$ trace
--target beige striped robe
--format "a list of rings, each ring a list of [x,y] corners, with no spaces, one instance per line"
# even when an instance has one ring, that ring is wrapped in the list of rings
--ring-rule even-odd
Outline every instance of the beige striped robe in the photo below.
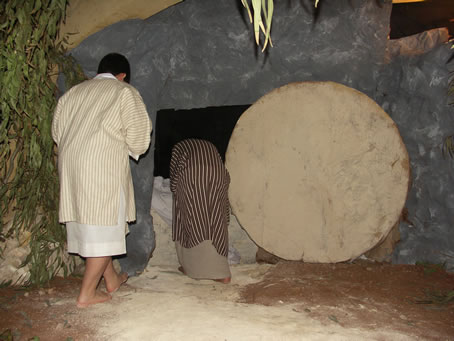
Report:
[[[58,163],[60,182],[59,220],[63,223],[72,221],[83,224],[112,226],[118,224],[120,190],[122,189],[125,196],[127,221],[134,221],[136,217],[133,186],[129,163],[129,154],[137,156],[146,152],[149,146],[152,126],[142,98],[134,87],[107,74],[110,78],[97,78],[86,81],[72,88],[59,99],[52,122],[52,136],[58,147]]]
[[[173,196],[173,211],[172,232],[173,240],[179,242],[184,248],[191,248],[206,240],[210,240],[218,253],[223,256],[228,257],[228,227],[230,211],[228,197],[228,189],[230,178],[228,173],[215,146],[208,141],[196,139],[187,139],[178,143],[173,147],[170,166],[170,185]]]

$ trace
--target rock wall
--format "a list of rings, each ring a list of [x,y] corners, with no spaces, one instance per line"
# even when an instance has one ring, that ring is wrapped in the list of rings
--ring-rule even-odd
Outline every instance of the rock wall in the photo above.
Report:
[[[454,270],[454,229],[453,225],[454,211],[454,184],[453,161],[442,156],[442,144],[445,137],[454,133],[454,109],[448,105],[447,87],[449,76],[449,69],[453,69],[454,64],[447,61],[454,55],[448,45],[444,44],[418,56],[401,56],[394,58],[390,64],[383,68],[377,80],[376,100],[394,120],[398,126],[410,156],[412,176],[412,183],[406,205],[408,213],[400,225],[401,241],[394,252],[393,259],[395,263],[411,263],[422,261],[447,264],[448,269]]]
[[[81,63],[88,76],[94,76],[99,59],[107,53],[115,51],[125,54],[132,64],[132,83],[142,94],[154,124],[158,109],[187,109],[229,105],[250,104],[274,88],[295,81],[334,81],[354,88],[370,96],[392,117],[398,126],[410,155],[412,170],[412,185],[407,202],[408,218],[400,224],[401,240],[392,258],[395,263],[413,263],[417,261],[445,262],[452,267],[454,263],[453,195],[454,182],[451,161],[442,159],[441,148],[443,137],[454,131],[452,108],[447,105],[447,87],[449,72],[447,61],[452,52],[447,45],[441,45],[421,55],[405,56],[395,53],[390,56],[387,50],[391,5],[388,1],[324,0],[316,12],[309,1],[280,1],[275,4],[272,33],[274,47],[263,53],[255,46],[250,24],[240,2],[228,0],[187,0],[144,20],[129,20],[116,23],[87,38],[70,53]],[[128,256],[119,262],[130,274],[143,269],[154,246],[153,223],[149,212],[153,181],[153,165],[154,143],[139,163],[131,162],[136,192],[138,219],[128,239]]]

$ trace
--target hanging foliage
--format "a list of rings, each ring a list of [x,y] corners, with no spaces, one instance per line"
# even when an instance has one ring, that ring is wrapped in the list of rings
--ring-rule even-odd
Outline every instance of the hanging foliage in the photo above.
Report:
[[[9,0],[0,2],[0,36],[2,43],[0,50],[0,178],[0,210],[1,214],[0,241],[16,236],[25,231],[30,233],[29,245],[31,250],[24,264],[29,266],[31,274],[27,284],[41,285],[47,282],[62,268],[66,274],[72,270],[72,262],[65,259],[64,247],[66,239],[65,231],[58,221],[58,206],[59,188],[55,157],[54,145],[51,135],[51,124],[53,111],[57,100],[57,89],[54,81],[56,76],[58,65],[69,71],[69,79],[73,80],[80,75],[80,69],[74,66],[72,58],[66,57],[61,43],[57,43],[58,28],[65,15],[68,0]]]
[[[252,13],[250,7],[247,0],[241,0],[243,5],[246,9],[248,13],[250,21],[254,26],[254,33],[256,44],[260,46],[260,30],[264,35],[264,40],[262,49],[262,53],[264,51],[269,43],[271,47],[273,46],[270,35],[271,31],[271,27],[273,14],[274,10],[274,0],[251,0],[252,6]],[[315,0],[314,6],[317,7],[319,0]],[[263,20],[262,20],[262,11],[263,13]]]

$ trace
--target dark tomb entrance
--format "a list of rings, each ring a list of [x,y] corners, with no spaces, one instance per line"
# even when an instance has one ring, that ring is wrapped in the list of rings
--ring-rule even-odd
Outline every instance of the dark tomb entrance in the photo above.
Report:
[[[241,115],[250,105],[239,105],[235,106],[209,107],[206,108],[185,110],[172,110],[174,109],[161,110],[157,112],[155,149],[154,160],[154,176],[161,176],[165,178],[169,178],[169,168],[171,156],[171,152],[174,145],[180,141],[189,138],[196,138],[208,140],[216,146],[220,154],[223,161],[225,161],[225,155],[228,145],[230,137],[238,119]]]

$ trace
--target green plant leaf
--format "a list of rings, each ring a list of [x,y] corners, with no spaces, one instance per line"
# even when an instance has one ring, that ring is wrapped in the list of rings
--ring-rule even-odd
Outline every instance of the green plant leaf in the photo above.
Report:
[[[68,0],[11,0],[0,3],[2,18],[0,25],[0,35],[3,39],[0,49],[0,82],[2,86],[0,93],[0,205],[1,217],[0,234],[1,238],[17,236],[23,231],[31,232],[30,251],[25,260],[23,266],[28,265],[30,269],[29,285],[44,285],[62,268],[68,275],[74,268],[74,260],[67,261],[63,256],[66,239],[65,231],[58,221],[58,178],[54,146],[50,132],[53,111],[56,104],[56,87],[52,80],[54,67],[58,65],[62,72],[77,75],[80,79],[81,70],[73,58],[65,55],[65,51],[57,40],[57,29],[65,13]],[[12,214],[12,219],[6,219]]]

